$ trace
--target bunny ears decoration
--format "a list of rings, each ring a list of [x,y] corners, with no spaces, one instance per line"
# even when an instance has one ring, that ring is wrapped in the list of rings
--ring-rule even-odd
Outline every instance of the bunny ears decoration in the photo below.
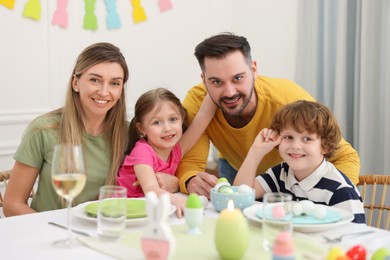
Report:
[[[148,226],[146,227],[144,235],[141,240],[142,249],[146,259],[163,260],[167,259],[171,256],[174,251],[175,245],[175,240],[171,229],[167,222],[167,219],[169,215],[170,202],[170,198],[168,194],[163,194],[158,198],[155,192],[149,192],[145,195],[146,201],[147,212],[149,220]]]

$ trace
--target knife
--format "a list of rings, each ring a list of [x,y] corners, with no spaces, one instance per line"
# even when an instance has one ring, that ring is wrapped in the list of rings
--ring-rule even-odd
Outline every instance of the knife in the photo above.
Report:
[[[71,231],[77,234],[89,237],[91,237],[91,235],[85,232],[72,229],[71,230]],[[61,225],[57,223],[52,222],[48,222],[48,224],[53,225],[66,230],[69,229],[65,226]]]

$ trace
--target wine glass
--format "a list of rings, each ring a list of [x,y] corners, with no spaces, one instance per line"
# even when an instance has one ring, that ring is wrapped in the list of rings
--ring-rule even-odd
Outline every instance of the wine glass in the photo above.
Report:
[[[71,229],[71,208],[73,199],[81,193],[86,183],[86,174],[85,172],[83,154],[81,145],[59,144],[54,147],[52,166],[52,183],[56,193],[66,201],[68,210],[67,215],[68,236],[66,239],[53,242],[54,246],[69,247],[73,245],[74,241]]]

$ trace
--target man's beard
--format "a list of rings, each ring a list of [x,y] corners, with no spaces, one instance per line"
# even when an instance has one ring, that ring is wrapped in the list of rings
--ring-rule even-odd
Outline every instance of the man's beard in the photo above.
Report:
[[[250,91],[249,96],[243,95],[245,94],[239,93],[237,94],[232,97],[221,97],[216,105],[221,109],[224,114],[233,117],[240,117],[252,98],[254,91],[254,80],[252,83],[252,87]],[[224,100],[234,100],[239,98],[240,98],[244,101],[243,102],[241,106],[237,108],[237,106],[227,108],[222,105]]]

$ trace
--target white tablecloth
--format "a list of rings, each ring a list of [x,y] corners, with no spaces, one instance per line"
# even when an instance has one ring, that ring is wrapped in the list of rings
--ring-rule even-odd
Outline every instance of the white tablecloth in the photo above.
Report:
[[[50,245],[54,241],[67,237],[67,231],[47,224],[50,221],[65,225],[66,221],[67,211],[64,209],[13,217],[0,218],[0,259],[54,259],[58,260],[63,259],[111,259],[113,258],[88,247],[82,244],[76,247],[67,249],[56,248]],[[328,230],[313,233],[301,234],[295,234],[303,237],[307,236],[309,239],[317,241],[327,247],[333,246],[333,244],[326,244],[321,235],[327,235],[332,237],[346,233],[356,232],[366,230],[374,230],[375,232],[367,235],[351,238],[347,238],[337,245],[345,250],[353,245],[362,244],[367,248],[369,257],[377,249],[385,246],[390,247],[390,231],[378,229],[360,224],[349,223],[345,225]],[[96,223],[73,217],[73,228],[84,231],[96,237]],[[206,211],[204,216],[214,218],[218,216],[210,202]],[[168,220],[172,224],[185,224],[184,219],[177,219],[173,213]],[[137,227],[127,227],[128,231],[139,231],[143,228]],[[256,225],[260,223],[251,223],[251,225]]]

